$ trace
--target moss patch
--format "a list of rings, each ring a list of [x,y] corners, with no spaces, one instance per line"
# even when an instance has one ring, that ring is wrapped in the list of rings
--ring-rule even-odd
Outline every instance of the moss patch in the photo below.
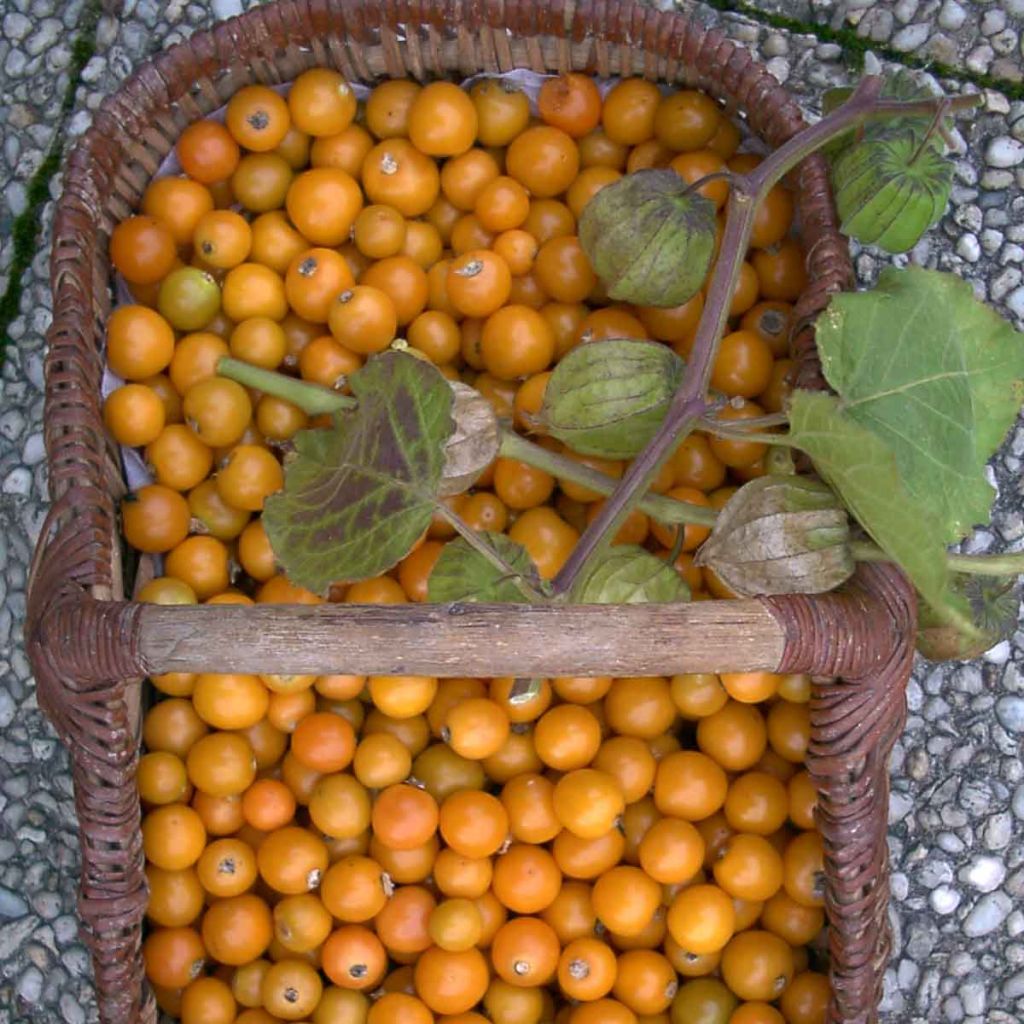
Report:
[[[986,74],[973,73],[966,69],[956,68],[936,61],[920,58],[887,45],[861,38],[854,29],[846,26],[837,29],[824,25],[762,10],[754,5],[743,0],[701,0],[708,6],[721,12],[738,14],[765,25],[800,34],[811,35],[819,40],[840,46],[847,64],[856,70],[863,68],[865,54],[870,51],[882,59],[908,67],[927,71],[937,77],[972,84],[980,88],[998,91],[1015,100],[1024,99],[1024,83],[1010,81]]]
[[[36,255],[43,207],[50,195],[50,183],[59,170],[64,149],[67,122],[73,109],[82,71],[95,52],[97,27],[102,8],[101,0],[89,0],[82,14],[79,34],[73,44],[68,84],[62,102],[57,126],[49,149],[43,161],[27,185],[27,208],[16,218],[12,227],[13,253],[7,288],[0,300],[0,366],[2,366],[7,346],[10,342],[8,331],[11,323],[19,314],[25,275]]]

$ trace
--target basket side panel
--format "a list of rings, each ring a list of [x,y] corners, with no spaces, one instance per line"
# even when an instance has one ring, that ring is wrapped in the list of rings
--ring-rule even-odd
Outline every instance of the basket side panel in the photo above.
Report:
[[[815,678],[810,708],[812,737],[806,764],[820,794],[816,818],[825,843],[826,873],[825,903],[830,925],[832,999],[828,1024],[873,1024],[892,943],[888,921],[889,869],[886,835],[889,797],[888,759],[906,717],[905,687],[913,666],[917,596],[904,575],[891,565],[861,565],[853,581],[842,592],[812,599],[799,597],[764,599],[783,621],[788,639],[781,670],[811,673]]]

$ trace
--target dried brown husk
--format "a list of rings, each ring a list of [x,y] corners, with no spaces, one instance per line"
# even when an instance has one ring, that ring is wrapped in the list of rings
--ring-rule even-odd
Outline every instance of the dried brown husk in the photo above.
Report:
[[[697,553],[694,564],[710,567],[730,589],[742,596],[828,592],[850,577],[856,567],[850,546],[849,518],[832,491],[820,481],[807,477],[787,475],[761,477],[744,485],[723,507],[711,535]]]
[[[500,448],[500,432],[497,417],[490,403],[475,389],[460,382],[449,382],[455,397],[452,412],[454,430],[445,447],[445,461],[440,491],[440,496],[449,496],[461,493],[470,488],[497,456]]]

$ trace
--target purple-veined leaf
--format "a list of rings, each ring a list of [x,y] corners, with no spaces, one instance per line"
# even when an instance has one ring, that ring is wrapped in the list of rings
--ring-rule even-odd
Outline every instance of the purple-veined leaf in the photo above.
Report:
[[[393,350],[375,357],[350,377],[350,387],[359,404],[356,409],[337,414],[333,429],[301,431],[295,438],[295,452],[286,463],[284,491],[267,499],[262,519],[275,556],[291,581],[324,595],[332,583],[372,578],[390,569],[408,553],[429,524],[437,502],[445,461],[445,445],[452,433],[453,393],[446,379],[431,364]]]

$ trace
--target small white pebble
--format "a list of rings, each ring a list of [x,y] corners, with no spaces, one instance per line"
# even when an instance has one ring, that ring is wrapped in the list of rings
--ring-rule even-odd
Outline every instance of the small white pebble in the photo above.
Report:
[[[34,466],[44,461],[46,454],[43,435],[40,432],[29,436],[24,444],[22,452],[22,459],[26,466]]]
[[[1006,869],[1002,861],[995,857],[982,855],[974,858],[970,864],[959,872],[959,876],[962,881],[982,892],[992,892],[1001,885],[1006,875]]]
[[[990,166],[998,168],[1006,168],[1015,167],[1024,161],[1024,143],[1005,135],[997,137],[991,141],[986,149],[985,157],[986,161]]]
[[[31,493],[32,481],[31,471],[25,467],[16,467],[5,478],[0,489],[3,493],[12,495],[27,496]]]
[[[991,892],[981,897],[963,922],[963,931],[969,937],[974,938],[989,934],[1000,927],[1013,909],[1013,903],[1009,896],[1001,892]]]
[[[1006,297],[1005,301],[1007,307],[1014,316],[1024,320],[1024,287],[1018,287]]]
[[[790,64],[786,58],[780,56],[771,58],[766,64],[766,68],[772,76],[781,83],[785,83],[790,76]]]
[[[960,28],[964,23],[966,19],[966,12],[962,6],[955,0],[946,0],[941,9],[938,16],[938,23],[947,30],[954,31]]]
[[[940,886],[932,891],[929,897],[929,901],[933,910],[938,914],[943,915],[951,914],[960,905],[961,897],[958,892],[946,886]]]
[[[959,256],[970,263],[975,263],[980,259],[981,251],[977,236],[972,233],[968,233],[961,236],[956,247],[956,251]]]
[[[242,13],[243,8],[241,0],[212,0],[211,5],[212,12],[217,19],[224,19],[238,15]]]
[[[1009,641],[1003,640],[995,645],[983,654],[983,659],[987,662],[998,665],[1005,664],[1009,659],[1011,652],[1011,647]]]

